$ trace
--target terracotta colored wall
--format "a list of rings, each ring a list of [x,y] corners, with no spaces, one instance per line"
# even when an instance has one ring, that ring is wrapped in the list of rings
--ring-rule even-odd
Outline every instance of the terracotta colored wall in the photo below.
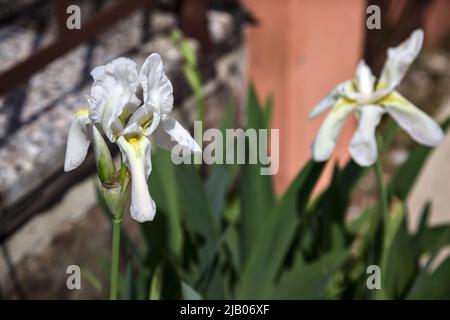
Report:
[[[279,171],[275,178],[277,191],[283,191],[295,176],[300,168],[310,157],[310,146],[323,117],[310,122],[307,117],[312,107],[338,83],[353,77],[356,66],[361,56],[365,17],[365,0],[336,1],[332,0],[285,0],[281,1],[267,0],[244,0],[243,2],[260,21],[260,25],[247,29],[248,63],[248,79],[254,81],[259,94],[264,98],[274,95],[274,115],[272,127],[280,129],[280,160]],[[338,142],[337,155],[341,161],[348,159],[347,143],[355,123],[351,120],[345,127]],[[322,184],[326,183],[326,177]]]

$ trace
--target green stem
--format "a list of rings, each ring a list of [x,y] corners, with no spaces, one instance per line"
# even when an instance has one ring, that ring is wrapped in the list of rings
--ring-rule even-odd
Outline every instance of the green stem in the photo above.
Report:
[[[378,188],[378,192],[380,199],[382,215],[383,226],[384,225],[388,218],[388,206],[387,191],[386,186],[384,180],[382,167],[381,162],[382,161],[378,158],[375,164],[375,172],[377,183]]]
[[[121,223],[121,219],[113,219],[113,223],[112,246],[111,268],[110,289],[110,300],[117,300],[117,288],[119,268],[119,263],[120,243]]]

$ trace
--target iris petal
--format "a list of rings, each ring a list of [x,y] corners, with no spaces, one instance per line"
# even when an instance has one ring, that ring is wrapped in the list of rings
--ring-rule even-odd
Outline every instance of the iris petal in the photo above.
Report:
[[[156,207],[155,203],[151,197],[148,189],[147,180],[151,172],[151,144],[147,137],[143,136],[138,139],[132,139],[126,140],[122,135],[118,140],[118,144],[122,154],[125,163],[129,169],[131,174],[131,206],[130,210],[132,218],[139,222],[152,221],[156,213]]]

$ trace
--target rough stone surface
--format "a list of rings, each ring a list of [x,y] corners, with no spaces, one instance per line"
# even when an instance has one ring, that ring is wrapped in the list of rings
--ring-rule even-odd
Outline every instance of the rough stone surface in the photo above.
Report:
[[[168,77],[173,78],[180,69],[181,57],[177,50],[163,32],[175,26],[175,19],[171,14],[153,14],[155,18],[151,20],[153,29],[150,41],[142,43],[143,14],[135,14],[118,24],[92,44],[80,46],[49,65],[32,77],[26,85],[0,97],[0,195],[3,207],[11,206],[32,190],[37,188],[42,181],[62,169],[67,133],[75,111],[86,106],[85,95],[89,93],[91,83],[88,73],[94,66],[102,64],[118,56],[127,56],[135,60],[140,65],[151,52],[159,52],[163,58]],[[0,42],[0,65],[5,66],[14,63],[18,57],[25,57],[30,53],[34,36],[31,31],[18,28],[10,32],[9,40]]]

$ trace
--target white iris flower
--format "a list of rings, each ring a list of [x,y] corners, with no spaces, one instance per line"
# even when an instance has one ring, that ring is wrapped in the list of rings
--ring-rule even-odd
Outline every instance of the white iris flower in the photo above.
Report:
[[[415,141],[428,146],[437,146],[443,141],[444,135],[442,130],[436,122],[401,95],[395,90],[405,75],[409,67],[420,52],[423,42],[423,31],[419,29],[412,33],[408,39],[395,48],[388,48],[387,57],[378,82],[363,60],[358,65],[355,79],[347,81],[337,86],[330,94],[317,104],[310,114],[311,119],[331,108],[329,113],[320,128],[312,146],[313,160],[318,161],[325,161],[329,158],[336,144],[336,140],[345,121],[351,113],[355,111],[358,121],[358,125],[349,146],[350,155],[360,166],[369,166],[375,163],[377,156],[377,148],[375,130],[380,121],[383,114],[388,113]]]
[[[173,88],[171,83],[164,73],[161,57],[157,54],[151,54],[146,60],[138,74],[135,61],[125,58],[118,58],[105,65],[94,68],[91,73],[94,81],[88,101],[90,109],[84,109],[78,112],[69,132],[65,160],[65,171],[69,171],[79,166],[83,161],[87,153],[90,141],[93,141],[96,155],[100,155],[102,150],[96,150],[105,143],[97,143],[104,135],[112,142],[117,144],[121,151],[123,160],[131,174],[131,214],[134,219],[140,222],[153,220],[156,212],[156,206],[148,191],[147,180],[151,171],[151,143],[148,137],[153,136],[156,144],[170,150],[177,144],[193,152],[201,152],[200,147],[191,136],[171,115],[173,104]],[[143,103],[138,96],[142,96]]]

